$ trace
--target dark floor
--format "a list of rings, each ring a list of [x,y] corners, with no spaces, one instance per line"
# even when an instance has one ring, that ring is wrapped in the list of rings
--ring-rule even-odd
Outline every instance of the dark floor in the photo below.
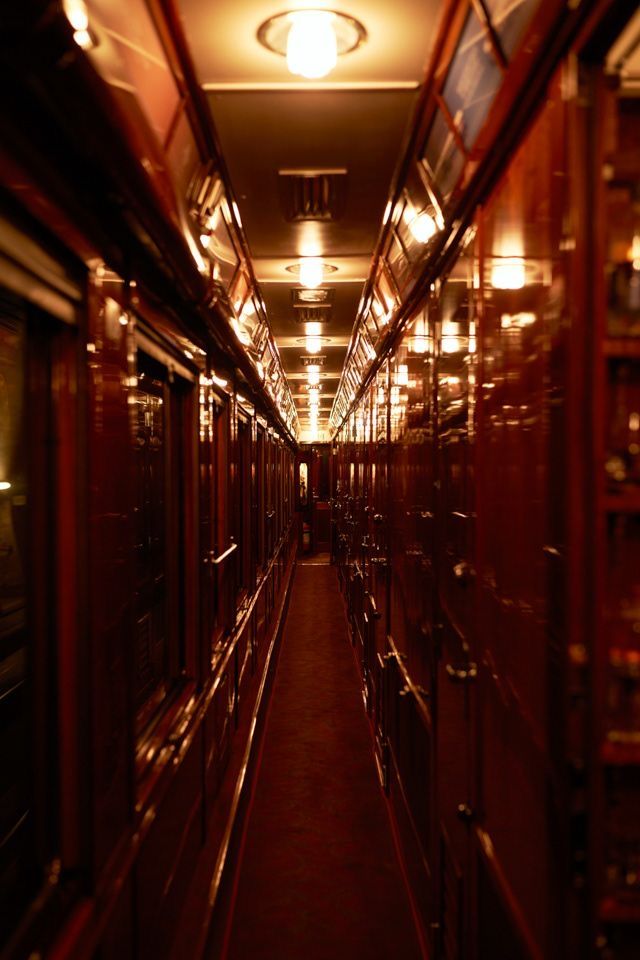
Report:
[[[248,820],[242,844],[230,913],[220,960],[399,960],[413,960],[422,957],[403,878],[398,864],[385,801],[378,782],[367,721],[334,568],[310,559],[298,564]]]

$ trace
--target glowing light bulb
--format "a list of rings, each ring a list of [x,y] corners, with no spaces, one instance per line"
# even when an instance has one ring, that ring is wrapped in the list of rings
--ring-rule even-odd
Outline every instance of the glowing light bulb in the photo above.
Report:
[[[332,14],[326,11],[310,10],[302,10],[291,15],[292,24],[287,37],[287,65],[290,72],[308,79],[317,79],[325,76],[336,67],[337,59],[337,43]]]
[[[309,367],[307,374],[307,381],[309,385],[315,385],[319,384],[320,376],[320,372],[318,367]]]
[[[5,491],[11,489],[11,483],[7,481],[1,481],[0,484],[0,491]]]
[[[306,337],[320,336],[321,332],[321,323],[317,322],[308,322],[305,326]]]
[[[324,266],[323,261],[319,258],[313,258],[309,257],[300,261],[299,279],[301,284],[305,287],[312,289],[321,285],[324,279]]]
[[[433,217],[426,212],[422,212],[412,218],[408,224],[410,232],[416,241],[421,244],[425,244],[434,236],[437,231],[436,223]]]
[[[310,354],[315,354],[319,352],[321,348],[321,341],[320,337],[316,336],[306,336],[306,351]]]

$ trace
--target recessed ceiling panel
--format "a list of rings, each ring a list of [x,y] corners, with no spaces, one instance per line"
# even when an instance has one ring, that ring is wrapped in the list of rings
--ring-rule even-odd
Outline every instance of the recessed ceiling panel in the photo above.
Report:
[[[383,91],[285,92],[210,93],[208,98],[252,253],[256,257],[291,257],[324,254],[347,257],[372,251],[385,207],[388,188],[398,157],[399,149],[417,98],[414,92]],[[316,220],[289,224],[282,209],[278,171],[285,169],[345,169],[341,218],[327,222]]]

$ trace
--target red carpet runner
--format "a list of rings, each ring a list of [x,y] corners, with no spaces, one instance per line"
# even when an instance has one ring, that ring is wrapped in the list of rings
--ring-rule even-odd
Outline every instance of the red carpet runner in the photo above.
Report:
[[[233,899],[220,960],[413,960],[421,957],[405,887],[397,860],[384,800],[375,771],[370,735],[334,567],[301,563],[297,569],[247,826],[241,849]]]

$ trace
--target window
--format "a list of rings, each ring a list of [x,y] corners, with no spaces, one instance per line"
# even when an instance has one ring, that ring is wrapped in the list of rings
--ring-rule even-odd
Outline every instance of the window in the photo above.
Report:
[[[265,543],[265,516],[266,492],[265,488],[266,478],[265,449],[265,430],[259,425],[257,431],[256,483],[257,521],[258,555],[258,564],[260,568],[264,567],[266,558]]]
[[[449,112],[460,132],[465,147],[468,151],[473,147],[502,81],[502,73],[499,65],[486,38],[485,29],[472,7],[469,12],[443,88],[442,95]]]
[[[184,642],[184,568],[185,442],[188,435],[184,406],[189,384],[174,374],[170,384],[167,367],[139,351],[137,383],[134,393],[132,421],[134,456],[135,496],[134,516],[135,602],[135,695],[138,733],[142,734],[156,717],[167,695],[185,667]]]
[[[42,879],[42,867],[58,850],[56,796],[57,727],[54,706],[55,660],[53,644],[55,624],[53,539],[55,510],[54,453],[57,447],[51,385],[54,320],[0,291],[0,758],[0,946],[12,929]],[[49,799],[46,810],[33,807],[34,783],[39,797],[46,793]]]
[[[239,414],[237,426],[236,475],[235,489],[236,537],[238,548],[236,552],[237,562],[238,589],[240,593],[245,593],[251,589],[251,539],[250,479],[251,461],[251,422],[243,416]]]

